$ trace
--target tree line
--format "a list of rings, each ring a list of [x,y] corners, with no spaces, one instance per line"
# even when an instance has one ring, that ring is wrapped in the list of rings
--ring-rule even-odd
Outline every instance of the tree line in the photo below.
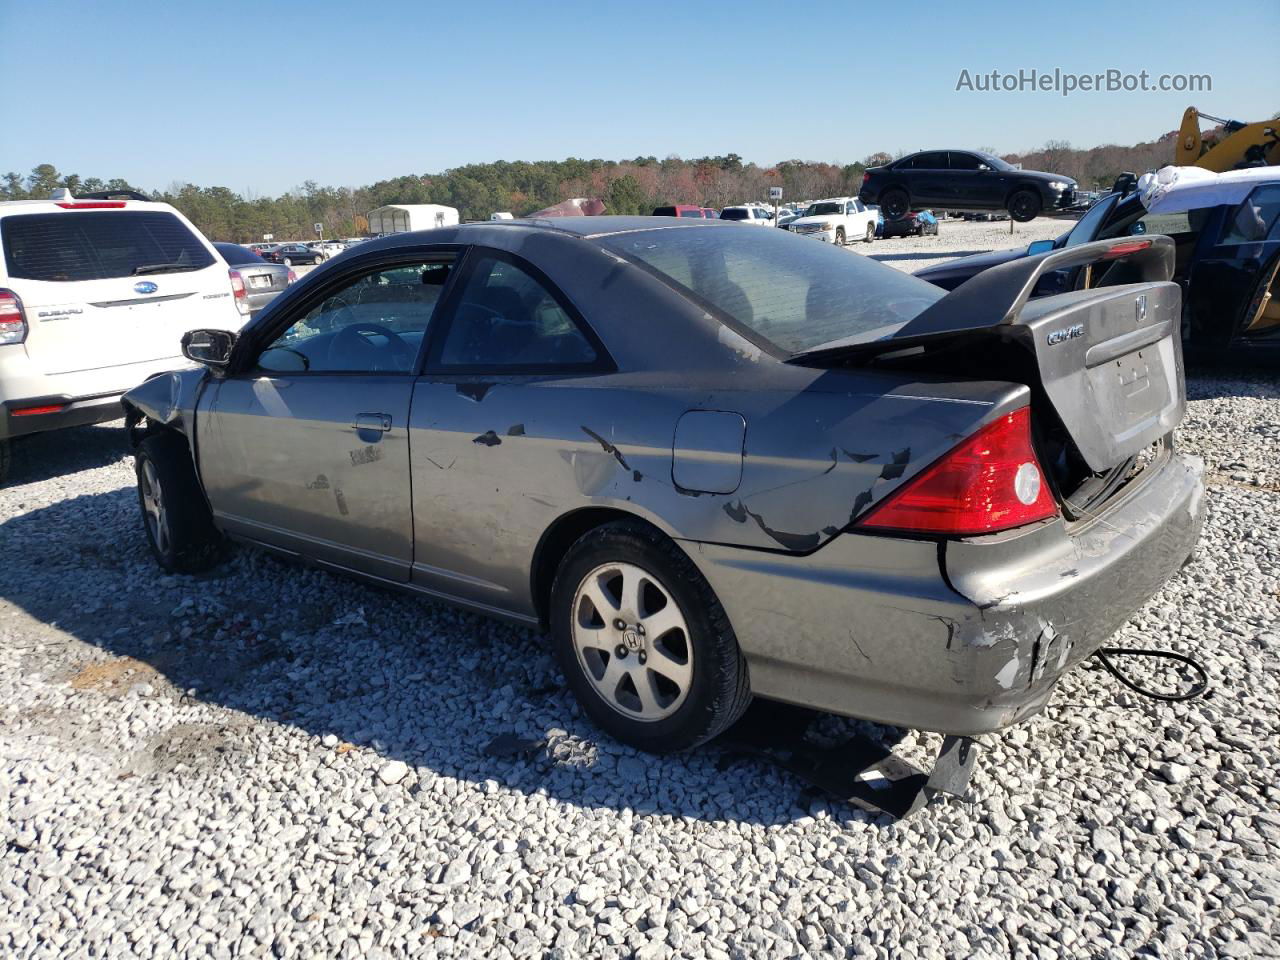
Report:
[[[737,154],[692,159],[645,157],[623,160],[500,161],[456,167],[443,172],[402,176],[361,187],[329,187],[309,181],[276,197],[245,195],[225,187],[176,182],[161,190],[144,190],[125,178],[105,179],[60,173],[53,164],[40,164],[25,177],[10,171],[0,183],[0,199],[47,198],[55,187],[68,187],[73,194],[134,189],[176,206],[211,239],[251,243],[270,233],[278,240],[313,237],[313,223],[323,223],[325,236],[359,236],[367,232],[367,212],[390,203],[436,203],[458,208],[462,219],[485,219],[498,210],[524,215],[572,197],[602,198],[610,214],[646,214],[662,204],[689,203],[719,208],[734,203],[767,200],[770,187],[782,186],[785,201],[802,201],[857,193],[865,168],[889,162],[895,157],[882,152],[848,165],[790,159],[767,167],[746,162]],[[1076,179],[1083,189],[1107,188],[1122,171],[1141,173],[1172,161],[1174,131],[1159,140],[1127,147],[1110,145],[1081,150],[1064,141],[1051,141],[1039,149],[1003,158],[1028,168],[1061,173]]]

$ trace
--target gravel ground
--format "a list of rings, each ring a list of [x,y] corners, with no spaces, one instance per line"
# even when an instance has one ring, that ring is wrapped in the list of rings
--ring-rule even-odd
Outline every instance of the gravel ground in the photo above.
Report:
[[[1213,693],[1183,705],[1141,700],[1095,669],[1068,676],[1043,715],[983,744],[970,803],[942,802],[899,824],[820,797],[786,774],[710,747],[677,758],[649,758],[600,737],[573,705],[539,636],[238,549],[227,567],[206,578],[161,577],[144,547],[129,461],[118,424],[35,438],[19,447],[14,480],[0,499],[0,795],[0,956],[673,957],[1280,957],[1280,788],[1280,565],[1280,377],[1196,372],[1180,442],[1208,461],[1209,523],[1198,558],[1123,628],[1117,642],[1193,652],[1208,666]],[[941,237],[874,244],[875,257],[929,251],[896,267],[1008,242],[1008,225],[945,223]],[[821,717],[817,737],[870,733],[921,763],[939,738]],[[495,758],[484,747],[503,732],[532,741]],[[1038,222],[1018,228],[1018,243],[1063,229]]]

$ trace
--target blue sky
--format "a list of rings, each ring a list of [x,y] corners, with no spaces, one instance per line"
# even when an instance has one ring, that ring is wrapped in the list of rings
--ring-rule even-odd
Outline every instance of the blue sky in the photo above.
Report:
[[[1176,127],[1186,105],[1251,121],[1280,111],[1280,2],[1043,4],[989,0],[977,4],[690,2],[409,3],[392,0],[144,3],[0,0],[0,132],[0,173],[51,161],[64,173],[125,179],[155,189],[180,180],[272,195],[309,180],[352,186],[479,161],[738,153],[761,164],[791,158],[851,162],[877,150],[912,150],[933,145],[990,146],[1002,152],[1033,148],[1054,137],[1081,146],[1149,139]],[[959,74],[1056,68],[1081,74],[1107,70],[1212,74],[1212,93],[957,93]]]

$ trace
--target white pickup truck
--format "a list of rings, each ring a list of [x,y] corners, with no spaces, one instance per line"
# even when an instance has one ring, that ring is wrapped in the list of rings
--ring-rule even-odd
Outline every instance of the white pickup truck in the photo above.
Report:
[[[802,216],[785,225],[785,229],[800,235],[812,237],[839,245],[856,240],[874,241],[878,215],[855,197],[840,197],[821,200],[812,203]]]

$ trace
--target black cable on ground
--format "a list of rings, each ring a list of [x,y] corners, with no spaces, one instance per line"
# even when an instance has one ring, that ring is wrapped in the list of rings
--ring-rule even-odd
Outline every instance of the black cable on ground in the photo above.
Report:
[[[1169,702],[1184,701],[1204,694],[1209,687],[1209,679],[1204,667],[1191,657],[1163,650],[1135,649],[1116,647],[1104,647],[1098,649],[1093,655],[1098,658],[1103,667],[1124,685],[1137,693],[1152,699]],[[1188,691],[1174,694],[1161,693],[1143,687],[1129,679],[1111,660],[1112,656],[1144,656],[1178,661],[1191,667],[1200,678]]]

